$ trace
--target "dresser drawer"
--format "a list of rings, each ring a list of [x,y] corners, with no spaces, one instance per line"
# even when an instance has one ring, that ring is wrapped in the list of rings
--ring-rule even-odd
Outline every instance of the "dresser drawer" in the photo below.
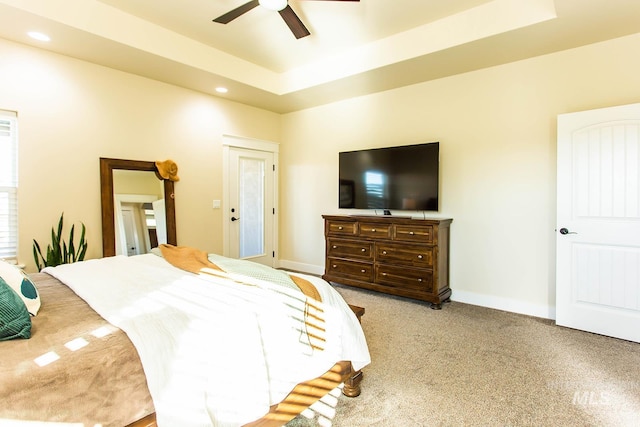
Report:
[[[356,287],[430,302],[433,309],[440,309],[443,302],[449,299],[452,292],[449,286],[449,247],[451,219],[441,218],[411,218],[387,215],[380,216],[360,215],[323,215],[325,244],[325,270],[322,277],[328,281]]]
[[[373,259],[373,242],[363,241],[356,241],[336,239],[331,238],[327,240],[327,256],[332,257],[359,258],[370,260]]]
[[[373,280],[373,264],[353,261],[344,260],[332,258],[327,258],[328,263],[325,267],[328,275],[337,276],[341,276],[350,278],[369,282]]]
[[[336,221],[330,220],[332,221],[327,221],[326,226],[327,233],[331,235],[346,235],[355,236],[357,233],[357,222]]]
[[[430,246],[423,246],[404,244],[380,243],[376,243],[375,248],[375,258],[377,262],[422,267],[432,267],[434,263],[435,253],[435,248]]]
[[[433,226],[404,225],[396,224],[394,231],[394,240],[400,240],[414,242],[427,243],[431,243],[433,240]]]
[[[377,264],[375,271],[375,282],[384,285],[401,288],[421,291],[429,293],[433,292],[433,271],[431,270],[404,268],[380,264]]]
[[[390,239],[392,234],[392,225],[390,224],[371,223],[361,222],[360,224],[359,237],[375,238],[386,239]]]

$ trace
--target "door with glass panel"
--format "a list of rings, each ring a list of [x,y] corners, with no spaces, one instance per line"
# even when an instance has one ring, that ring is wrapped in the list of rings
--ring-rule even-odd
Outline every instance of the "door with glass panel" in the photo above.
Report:
[[[274,178],[275,172],[273,152],[230,147],[228,154],[228,202],[225,207],[229,241],[229,251],[228,256],[235,258],[246,259],[273,267],[275,260],[274,243],[274,218],[275,214],[274,205]]]

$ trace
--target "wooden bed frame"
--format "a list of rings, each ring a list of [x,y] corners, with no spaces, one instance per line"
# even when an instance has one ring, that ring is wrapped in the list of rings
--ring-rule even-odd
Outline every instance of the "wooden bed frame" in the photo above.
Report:
[[[277,405],[273,405],[265,416],[242,427],[281,427],[332,390],[344,383],[342,393],[349,397],[358,397],[361,392],[362,370],[355,371],[350,361],[340,361],[320,377],[298,384],[284,400]],[[128,427],[157,427],[155,413],[147,416],[127,426]],[[365,308],[349,305],[360,322],[365,312]]]
[[[297,385],[291,393],[280,403],[271,407],[269,412],[263,417],[242,427],[280,427],[296,417],[304,410],[344,382],[343,394],[350,397],[357,397],[360,393],[360,383],[362,379],[362,372],[353,370],[351,362],[342,361],[335,364],[329,371],[317,378]],[[151,414],[131,424],[126,427],[157,427],[155,414]]]

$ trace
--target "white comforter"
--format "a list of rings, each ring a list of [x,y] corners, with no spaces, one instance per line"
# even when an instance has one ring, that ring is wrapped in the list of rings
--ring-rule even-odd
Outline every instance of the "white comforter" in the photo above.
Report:
[[[159,256],[149,254],[131,257],[119,256],[64,265],[43,270],[65,283],[103,317],[126,332],[140,355],[155,408],[159,427],[238,426],[262,417],[271,405],[282,400],[296,384],[321,375],[339,360],[351,360],[355,369],[360,369],[370,362],[369,352],[359,323],[340,295],[325,281],[311,276],[302,276],[317,286],[322,298],[327,333],[324,350],[313,349],[306,342],[301,331],[300,312],[305,308],[302,294],[255,279],[241,277],[242,285],[229,278],[205,277],[185,272],[172,266]]]

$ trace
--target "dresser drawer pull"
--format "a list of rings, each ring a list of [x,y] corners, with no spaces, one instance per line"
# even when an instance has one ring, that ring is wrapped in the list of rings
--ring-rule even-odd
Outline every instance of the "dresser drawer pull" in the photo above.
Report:
[[[339,226],[338,229],[339,230],[343,230],[343,226]]]
[[[387,251],[383,250],[382,253],[384,255],[388,254],[387,253]]]
[[[332,248],[332,249],[336,249],[339,247],[337,245],[333,245]]]
[[[367,271],[364,269],[362,269],[361,272],[364,273]]]
[[[366,252],[366,248],[362,248],[361,250],[362,252]]]
[[[333,269],[337,268],[337,265],[333,264],[335,265],[332,265],[332,268],[335,268]]]
[[[377,231],[374,227],[373,229],[370,230],[375,233]]]
[[[418,280],[418,282],[422,282],[423,280],[424,279],[420,278],[416,280]]]
[[[387,276],[387,273],[382,273],[382,276]]]
[[[418,257],[417,255],[418,259],[423,259],[423,255],[418,255]]]
[[[411,231],[410,230],[409,235],[414,235],[414,233],[415,232]]]

